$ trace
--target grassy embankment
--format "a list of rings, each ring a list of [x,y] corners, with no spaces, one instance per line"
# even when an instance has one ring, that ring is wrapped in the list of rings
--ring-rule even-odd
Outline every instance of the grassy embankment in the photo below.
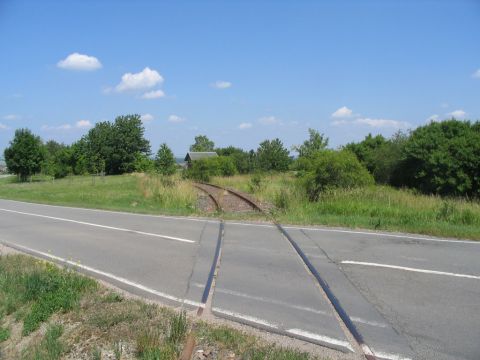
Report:
[[[167,178],[159,176],[151,176],[140,174],[99,177],[94,178],[90,176],[77,176],[53,181],[48,180],[19,183],[15,177],[0,179],[0,198],[59,205],[63,205],[134,212],[156,214],[189,215],[196,213],[196,192],[189,182],[182,181],[179,177]]]
[[[251,183],[251,176],[236,176],[228,178],[214,178],[212,182],[253,194],[259,199],[270,202],[277,206],[276,218],[283,223],[312,225],[317,224],[346,227],[407,232],[438,236],[462,238],[480,240],[480,202],[453,198],[447,199],[436,196],[429,196],[416,193],[414,191],[377,185],[365,188],[346,190],[338,190],[323,194],[318,202],[309,202],[293,175],[277,175],[265,176],[258,187]]]
[[[184,346],[187,332],[192,331],[197,343],[196,351],[200,350],[209,355],[204,359],[263,359],[302,360],[315,359],[310,355],[294,350],[282,348],[267,343],[253,336],[228,327],[211,325],[167,308],[124,297],[71,270],[60,269],[54,265],[22,255],[0,256],[0,358],[30,360],[81,359],[119,359],[170,360],[177,359]]]
[[[436,196],[429,196],[418,194],[410,190],[395,189],[387,186],[373,186],[366,188],[347,190],[338,190],[322,195],[318,202],[312,203],[308,201],[293,175],[286,174],[264,176],[259,185],[252,183],[250,174],[225,178],[213,178],[212,182],[250,193],[259,199],[276,205],[278,209],[274,215],[282,222],[289,224],[324,225],[407,232],[447,237],[453,237],[480,240],[480,202],[461,199],[446,199]],[[196,192],[189,181],[181,180],[178,176],[170,180],[154,175],[137,175],[98,177],[93,184],[92,177],[74,177],[62,180],[25,183],[16,183],[14,178],[0,179],[0,198],[14,199],[34,202],[156,214],[187,215],[206,215],[196,208]],[[263,219],[259,216],[244,214],[225,214],[226,218],[243,219]]]

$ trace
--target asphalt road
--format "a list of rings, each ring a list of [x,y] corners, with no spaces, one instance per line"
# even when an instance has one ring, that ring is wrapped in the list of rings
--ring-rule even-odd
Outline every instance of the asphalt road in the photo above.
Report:
[[[368,349],[379,359],[480,359],[480,242],[459,241],[398,234],[386,234],[336,229],[286,227],[288,233],[324,280],[362,337]],[[0,242],[25,252],[71,266],[137,294],[173,305],[194,309],[205,306],[203,301],[208,291],[209,278],[219,237],[219,221],[213,220],[140,215],[33,204],[4,200],[0,200]],[[336,313],[316,281],[292,246],[274,226],[244,223],[226,222],[221,245],[221,255],[210,309],[215,315],[349,353],[359,347],[350,343]]]

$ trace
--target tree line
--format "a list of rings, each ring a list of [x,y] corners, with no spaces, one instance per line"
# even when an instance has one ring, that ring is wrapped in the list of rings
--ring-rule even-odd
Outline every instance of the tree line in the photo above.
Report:
[[[183,177],[206,181],[212,176],[231,176],[238,173],[280,172],[293,171],[304,187],[309,198],[313,201],[317,200],[323,192],[331,188],[363,186],[374,183],[413,188],[428,194],[452,195],[480,197],[480,122],[461,121],[452,119],[440,122],[432,122],[409,132],[398,132],[388,139],[381,135],[367,135],[362,141],[353,142],[334,150],[328,148],[328,138],[314,129],[309,129],[309,137],[303,143],[290,149],[298,155],[294,158],[279,138],[262,141],[256,150],[247,151],[233,146],[219,148],[205,135],[197,135],[189,150],[198,152],[215,151],[218,157],[194,161],[191,166],[183,171]],[[178,167],[171,149],[165,143],[161,145],[156,154],[152,156],[150,144],[144,136],[144,129],[139,115],[118,116],[114,122],[105,121],[98,123],[83,137],[71,145],[61,144],[52,140],[45,143],[28,129],[18,129],[4,154],[8,169],[23,181],[38,172],[58,178],[65,176],[103,173],[111,175],[135,172],[146,172],[155,171],[165,175],[176,173]]]

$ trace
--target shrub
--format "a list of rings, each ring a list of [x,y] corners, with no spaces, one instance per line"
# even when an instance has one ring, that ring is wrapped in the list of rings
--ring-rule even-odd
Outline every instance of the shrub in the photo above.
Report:
[[[369,185],[374,183],[373,177],[367,170],[358,160],[355,155],[348,151],[340,151],[326,150],[316,155],[306,167],[306,172],[301,178],[305,187],[308,197],[312,201],[316,201],[322,192],[331,188],[350,188]]]
[[[192,162],[192,164],[190,168],[186,170],[186,177],[199,181],[208,182],[212,176],[232,176],[236,174],[236,169],[235,165],[233,161],[230,157],[220,156],[219,157],[215,157],[197,160]]]
[[[416,129],[405,144],[404,157],[396,177],[396,185],[404,185],[416,188],[425,193],[434,193],[442,195],[457,195],[480,196],[480,121],[473,124],[468,121],[460,121],[453,119],[448,121],[434,122]]]

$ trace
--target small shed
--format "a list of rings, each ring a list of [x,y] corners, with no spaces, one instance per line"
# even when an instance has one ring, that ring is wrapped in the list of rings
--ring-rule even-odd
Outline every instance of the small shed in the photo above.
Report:
[[[0,174],[8,172],[7,171],[7,167],[5,161],[2,159],[0,159]]]
[[[191,163],[194,161],[206,158],[215,157],[216,157],[219,155],[215,152],[188,152],[185,157],[184,160],[187,164],[188,167],[190,167]]]

